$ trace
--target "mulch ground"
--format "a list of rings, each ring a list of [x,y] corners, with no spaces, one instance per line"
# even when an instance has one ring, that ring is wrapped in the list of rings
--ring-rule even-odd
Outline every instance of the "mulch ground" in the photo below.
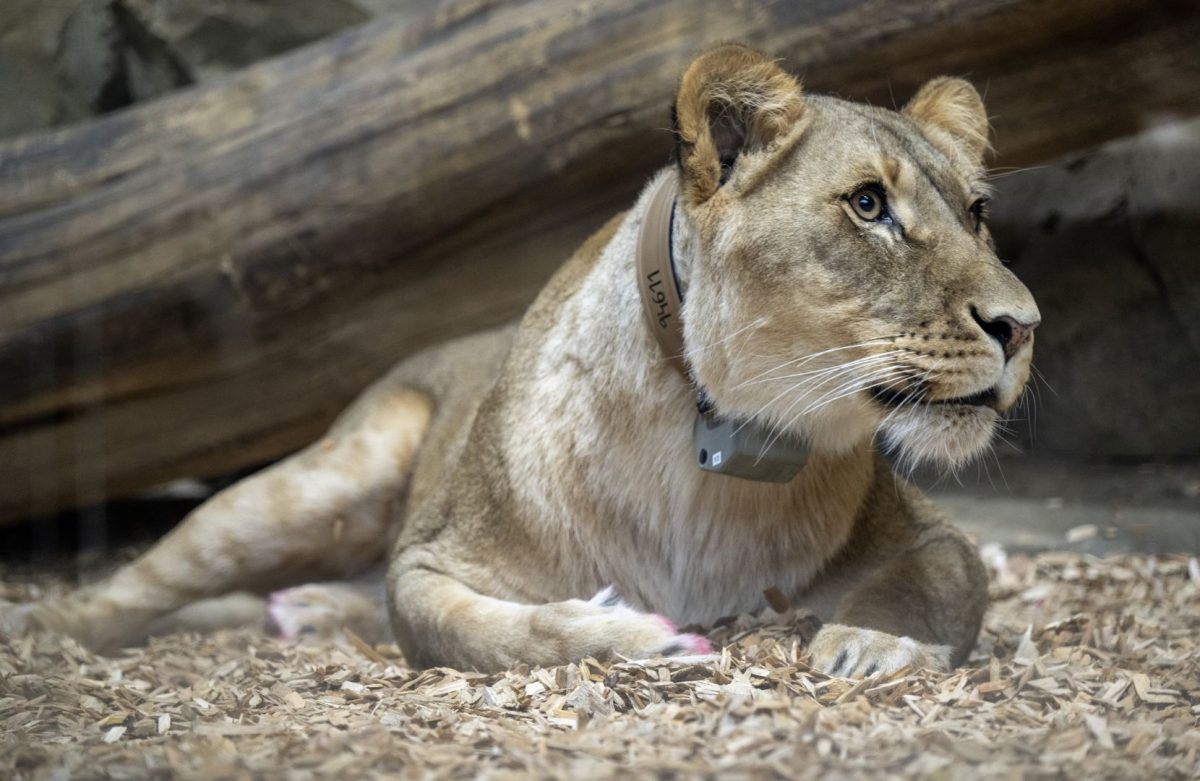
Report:
[[[992,607],[971,664],[946,675],[912,672],[855,681],[829,678],[809,670],[803,644],[816,622],[793,611],[738,618],[710,631],[719,655],[703,659],[586,661],[567,666],[482,675],[443,669],[411,670],[393,646],[348,641],[292,647],[250,630],[165,637],[113,657],[99,657],[60,637],[38,636],[0,643],[0,778],[187,778],[562,777],[576,779],[610,776],[836,778],[1197,778],[1200,767],[1200,563],[1185,557],[1123,557],[1101,560],[1062,552],[1007,558],[995,547],[985,552],[993,571]],[[26,595],[10,571],[0,597]]]

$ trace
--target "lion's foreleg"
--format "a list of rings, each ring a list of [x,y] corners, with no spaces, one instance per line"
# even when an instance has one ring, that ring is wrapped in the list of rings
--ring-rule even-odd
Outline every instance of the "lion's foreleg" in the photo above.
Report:
[[[943,522],[919,524],[893,552],[864,552],[858,561],[852,551],[838,566],[845,569],[838,581],[848,587],[836,601],[831,621],[822,628],[810,646],[814,666],[828,673],[847,676],[888,672],[907,665],[943,670],[964,660],[977,639],[987,602],[987,575],[975,547],[960,531]]]
[[[547,666],[575,661],[591,656],[599,658],[617,654],[633,658],[685,654],[708,654],[712,648],[703,636],[679,632],[671,622],[662,616],[640,612],[624,604],[612,588],[604,589],[590,599],[574,599],[532,604],[485,595],[463,581],[481,578],[488,583],[503,580],[490,571],[459,572],[465,566],[437,555],[423,545],[399,553],[388,572],[389,604],[393,630],[410,664],[425,666],[446,666],[484,671],[497,671],[518,663]]]

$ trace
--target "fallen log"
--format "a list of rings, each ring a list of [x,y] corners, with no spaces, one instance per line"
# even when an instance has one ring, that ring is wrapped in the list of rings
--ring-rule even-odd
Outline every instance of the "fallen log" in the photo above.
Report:
[[[216,474],[279,456],[311,439],[355,392],[402,355],[435,341],[508,319],[519,312],[572,245],[630,199],[650,171],[667,159],[666,109],[678,74],[696,50],[716,40],[740,39],[785,57],[810,88],[888,104],[942,71],[968,75],[986,91],[1002,165],[1024,165],[1200,109],[1200,19],[1192,2],[1045,0],[764,2],[745,7],[712,0],[606,0],[585,4],[556,0],[449,0],[430,10],[381,20],[213,83],[77,127],[0,145],[0,521],[102,501],[178,476]]]

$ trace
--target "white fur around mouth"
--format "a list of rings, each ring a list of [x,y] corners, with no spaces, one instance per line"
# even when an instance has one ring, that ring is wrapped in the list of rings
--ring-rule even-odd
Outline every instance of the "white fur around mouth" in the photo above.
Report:
[[[920,463],[934,463],[954,469],[959,467],[984,451],[993,438],[999,413],[988,405],[934,402],[930,403],[906,403],[892,409],[885,415],[878,428],[888,451],[898,456],[900,463],[913,467]]]

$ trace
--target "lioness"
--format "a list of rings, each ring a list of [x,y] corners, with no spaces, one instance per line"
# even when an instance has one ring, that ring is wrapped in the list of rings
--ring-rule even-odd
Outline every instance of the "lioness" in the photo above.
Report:
[[[814,665],[835,675],[864,675],[916,664],[941,669],[964,658],[976,639],[986,602],[986,576],[976,551],[878,452],[955,466],[987,446],[1000,415],[1016,401],[1026,382],[1039,312],[1029,292],[998,260],[985,225],[987,120],[979,94],[964,80],[935,78],[898,112],[810,94],[767,56],[727,44],[703,53],[685,70],[674,105],[677,163],[657,173],[633,209],[608,223],[555,275],[518,325],[451,343],[406,361],[368,390],[313,446],[214,496],[146,554],[107,580],[58,600],[6,608],[8,632],[31,624],[62,630],[103,648],[135,638],[153,620],[198,599],[241,589],[267,589],[360,572],[390,551],[386,596],[394,635],[412,664],[495,670],[520,662],[548,665],[611,652],[633,657],[709,652],[705,638],[675,628],[762,607],[764,589],[773,586],[826,621],[810,646]],[[698,399],[719,416],[806,443],[808,460],[789,482],[754,481],[700,470],[691,442]],[[644,215],[666,186],[677,189],[664,239],[682,300],[682,355],[665,355],[643,311],[635,265]],[[282,593],[272,606],[282,624],[306,605]]]

